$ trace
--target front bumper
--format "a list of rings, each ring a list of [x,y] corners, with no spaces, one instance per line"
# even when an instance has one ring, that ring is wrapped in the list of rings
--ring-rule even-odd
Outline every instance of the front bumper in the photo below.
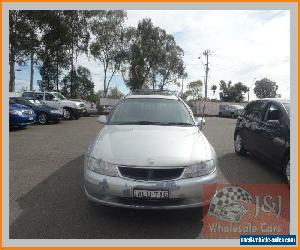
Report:
[[[116,177],[104,176],[85,168],[84,175],[84,187],[87,197],[94,202],[105,205],[122,207],[140,209],[179,209],[197,207],[208,205],[211,199],[214,195],[216,191],[217,175],[217,170],[208,175],[200,177],[165,181],[141,181],[133,180],[121,177]],[[149,190],[169,190],[169,199],[163,200],[150,200],[133,198],[133,190],[134,188]]]
[[[10,126],[25,126],[33,124],[35,122],[36,116],[34,115],[21,115],[23,116],[17,115],[11,115],[9,119]]]

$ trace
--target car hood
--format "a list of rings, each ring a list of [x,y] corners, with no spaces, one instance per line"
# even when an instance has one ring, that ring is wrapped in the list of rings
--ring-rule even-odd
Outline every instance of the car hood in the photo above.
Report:
[[[120,165],[143,166],[181,166],[190,165],[204,160],[212,159],[212,153],[211,146],[200,130],[196,127],[165,126],[143,125],[106,125],[100,132],[95,140],[90,147],[88,153],[92,157]]]
[[[19,104],[18,104],[14,103],[16,104],[10,104],[9,107],[10,109],[21,110],[30,110],[31,108],[27,106]]]

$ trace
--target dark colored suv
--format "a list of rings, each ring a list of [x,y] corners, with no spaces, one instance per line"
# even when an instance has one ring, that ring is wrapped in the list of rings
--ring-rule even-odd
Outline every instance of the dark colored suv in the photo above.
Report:
[[[289,183],[290,177],[290,100],[273,98],[275,99],[263,99],[254,101],[249,103],[239,117],[238,117],[234,134],[234,147],[237,154],[244,155],[249,152],[271,162],[276,167],[281,170],[287,182]]]

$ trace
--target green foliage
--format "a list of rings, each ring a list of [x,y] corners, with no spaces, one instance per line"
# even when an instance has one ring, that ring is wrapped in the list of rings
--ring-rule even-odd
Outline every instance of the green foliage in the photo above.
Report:
[[[217,86],[216,85],[212,85],[211,88],[212,92],[213,90],[213,94],[214,96],[217,89]]]
[[[255,82],[254,92],[257,97],[260,98],[273,98],[279,96],[277,95],[278,85],[276,84],[277,83],[272,81],[267,78],[264,78],[260,80]]]
[[[189,98],[187,97],[191,97],[194,100],[200,100],[202,97],[202,88],[203,84],[201,80],[196,80],[198,81],[193,81],[191,82],[187,85],[187,89],[183,96],[185,100]]]
[[[62,93],[66,96],[72,98],[78,98],[87,99],[87,97],[92,96],[94,93],[94,83],[92,80],[91,74],[89,70],[82,66],[78,66],[75,72],[76,81],[75,84],[71,82],[71,72],[63,78],[62,83]],[[71,87],[73,90],[73,92],[71,92]]]
[[[166,31],[153,25],[151,19],[143,19],[138,24],[137,28],[129,30],[132,39],[128,42],[129,46],[126,63],[123,68],[123,76],[125,82],[132,91],[143,88],[158,88],[163,89],[168,83],[176,83],[176,79],[184,75],[183,56],[183,52],[181,48],[177,46],[173,36],[166,34]],[[126,71],[128,78],[124,77]]]
[[[120,90],[119,91],[117,87],[112,87],[114,88],[110,88],[108,93],[107,96],[107,97],[111,98],[122,99],[120,98],[124,97],[124,95]]]
[[[109,86],[113,76],[120,68],[121,64],[125,58],[124,29],[124,23],[126,16],[126,12],[122,10],[110,10],[108,11],[102,11],[100,16],[99,14],[96,19],[91,22],[91,33],[95,36],[95,40],[90,46],[90,53],[95,59],[100,61],[103,66],[104,76],[104,95],[106,95],[108,91]],[[109,77],[108,75],[109,71],[111,73]]]
[[[33,50],[38,44],[37,31],[35,23],[30,11],[9,10],[9,63],[10,69],[9,90],[14,92],[15,88],[15,64],[22,65],[26,64],[29,56]]]
[[[247,86],[240,82],[239,82],[235,84],[233,86],[231,81],[229,81],[226,85],[226,82],[222,80],[221,79],[219,88],[220,90],[220,100],[226,102],[240,102],[244,101],[244,95],[248,90]]]

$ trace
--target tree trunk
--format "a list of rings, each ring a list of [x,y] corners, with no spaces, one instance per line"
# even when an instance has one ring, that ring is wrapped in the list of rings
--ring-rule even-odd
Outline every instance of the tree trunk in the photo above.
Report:
[[[30,62],[31,66],[30,64],[31,69],[30,67],[31,70],[30,71],[30,91],[34,90],[33,89],[33,84],[34,68],[34,54],[33,49],[31,49]]]
[[[59,65],[58,52],[58,48],[56,51],[56,89],[58,92],[59,82]]]
[[[74,82],[74,48],[72,43],[71,56],[71,77],[70,81],[71,79],[70,92],[70,96],[74,95],[73,94]]]
[[[10,35],[9,33],[10,41],[9,47],[10,51],[9,62],[10,69],[9,76],[10,74],[9,83],[9,90],[10,92],[14,92],[15,90],[15,23],[17,18],[15,17],[13,11],[10,17],[10,30],[9,28]]]
[[[105,64],[104,69],[104,97],[108,96],[107,95],[106,79],[107,77],[107,67]]]
[[[11,51],[11,56],[9,64],[10,64],[10,71],[9,88],[9,92],[14,92],[15,90],[15,59],[14,61],[15,56],[14,52]]]

